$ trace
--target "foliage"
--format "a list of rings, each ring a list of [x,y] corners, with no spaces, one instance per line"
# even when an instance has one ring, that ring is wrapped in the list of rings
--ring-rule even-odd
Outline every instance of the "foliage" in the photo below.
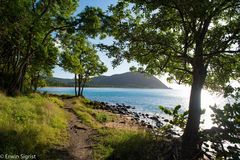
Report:
[[[76,7],[77,1],[73,0],[69,1],[54,1],[46,0],[48,1],[38,0],[31,1],[25,0],[20,1],[14,0],[8,0],[1,3],[0,14],[2,18],[0,28],[1,34],[1,43],[0,50],[1,56],[0,60],[1,64],[0,66],[3,84],[1,84],[1,88],[6,89],[11,95],[15,92],[23,89],[22,86],[26,73],[30,68],[40,67],[46,65],[49,61],[50,63],[48,54],[56,54],[57,49],[54,46],[54,37],[49,35],[54,31],[56,31],[56,27],[64,24],[63,19],[68,19],[73,12]],[[30,72],[32,74],[39,71],[35,70]],[[49,64],[49,66],[53,66],[53,64]],[[54,56],[50,58],[57,57]]]
[[[52,76],[52,70],[55,66],[57,63],[57,59],[59,52],[57,48],[55,46],[53,42],[49,42],[49,46],[50,45],[47,52],[45,54],[44,52],[36,53],[32,59],[32,64],[29,64],[29,65],[24,81],[25,79],[24,87],[23,89],[29,88],[30,92],[31,90],[36,91],[38,87],[45,87],[46,85],[46,80],[47,78]]]
[[[7,154],[33,154],[37,155],[38,159],[46,159],[47,154],[48,150],[55,145],[62,145],[67,139],[67,118],[64,112],[55,104],[50,101],[46,98],[37,94],[32,94],[28,96],[23,96],[15,98],[10,98],[0,93],[0,153]]]
[[[15,95],[26,90],[32,89],[36,90],[40,81],[41,83],[47,76],[51,75],[51,71],[56,64],[57,66],[57,59],[58,55],[60,38],[62,34],[67,34],[72,35],[76,33],[85,34],[86,36],[95,37],[102,28],[102,18],[103,12],[98,8],[88,7],[82,12],[73,17],[73,15],[78,4],[78,0],[53,0],[31,0],[33,1],[25,0],[6,0],[1,3],[0,12],[1,21],[0,24],[0,55],[0,88],[6,91],[10,95]]]
[[[61,38],[63,38],[63,42],[62,49],[63,47],[63,52],[61,56],[61,65],[65,70],[75,74],[75,95],[82,96],[83,96],[83,90],[87,81],[89,81],[91,77],[100,75],[108,70],[100,60],[96,50],[86,39],[87,38],[82,35],[77,35],[71,36],[67,35]],[[78,88],[78,93],[76,90],[77,86]]]
[[[210,141],[211,142],[210,146],[208,145],[204,147],[208,151],[213,151],[214,157],[215,155],[217,159],[239,159],[240,157],[240,100],[240,88],[235,88],[235,89],[229,86],[228,86],[225,93],[225,97],[229,97],[229,103],[228,103],[221,108],[220,108],[216,106],[210,106],[213,111],[212,117],[213,123],[217,125],[217,127],[213,127],[210,129],[203,132],[207,135],[202,135],[204,136],[206,141]],[[207,148],[211,146],[211,149]]]
[[[208,73],[206,80],[206,86],[213,89],[218,89],[228,82],[230,77],[235,78],[239,76],[238,71],[239,47],[238,43],[239,35],[239,1],[232,0],[227,2],[223,0],[219,1],[206,1],[202,2],[196,1],[182,1],[172,0],[168,1],[164,0],[160,2],[156,1],[147,2],[143,0],[120,0],[117,5],[111,6],[109,10],[111,14],[107,24],[109,27],[108,33],[116,39],[112,46],[100,45],[103,50],[107,51],[108,55],[116,58],[113,63],[117,64],[124,59],[131,60],[135,60],[139,63],[145,66],[145,71],[154,74],[169,73],[169,81],[174,79],[180,83],[192,84],[192,73],[196,68],[195,59],[199,58],[198,62],[202,61],[203,64]],[[232,47],[233,44],[237,46]]]
[[[188,112],[189,111],[185,111],[183,112],[179,109],[181,109],[181,105],[177,105],[175,108],[169,109],[165,107],[161,106],[159,106],[160,110],[163,111],[163,112],[171,117],[171,120],[167,120],[167,122],[170,124],[167,124],[168,128],[172,130],[174,127],[178,127],[183,131],[184,127],[185,128],[187,120]]]

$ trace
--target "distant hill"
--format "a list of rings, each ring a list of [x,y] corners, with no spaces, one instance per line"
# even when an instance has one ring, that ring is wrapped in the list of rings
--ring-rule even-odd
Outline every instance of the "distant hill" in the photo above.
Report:
[[[128,72],[126,73],[113,75],[111,76],[101,76],[93,78],[90,82],[88,82],[86,86],[91,87],[110,87],[129,88],[147,88],[166,89],[170,89],[158,79],[156,77],[142,73],[136,72]],[[52,77],[54,78],[50,78],[47,80],[47,84],[50,86],[74,86],[74,80],[72,79],[66,79],[58,78]]]

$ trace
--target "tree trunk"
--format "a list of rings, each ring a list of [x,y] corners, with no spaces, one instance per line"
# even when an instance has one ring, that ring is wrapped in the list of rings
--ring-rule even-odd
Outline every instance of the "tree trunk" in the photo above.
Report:
[[[81,92],[80,96],[83,97],[83,92],[85,85],[84,83],[81,90]]]
[[[81,95],[82,96],[83,96],[83,92],[87,79],[85,79],[82,84]]]
[[[24,77],[26,73],[27,64],[25,64],[21,66],[17,74],[12,77],[12,79],[7,90],[7,95],[14,96],[18,95],[19,94],[20,94],[23,84]]]
[[[77,76],[76,73],[74,78],[75,82],[75,86],[74,84],[75,92],[75,96],[77,96]]]
[[[34,84],[34,81],[33,76],[32,76],[30,84],[29,89],[30,90],[32,91],[34,87],[33,88]]]
[[[38,87],[38,80],[36,79],[34,83],[34,90],[32,91],[36,92]]]
[[[80,74],[78,76],[78,96],[80,96],[81,92],[81,86],[82,78]]]
[[[40,75],[41,74],[37,73],[37,77],[35,78],[34,91],[35,93],[37,90],[39,81]]]
[[[203,87],[203,85],[205,81],[206,73],[203,66],[199,67],[199,66],[194,69],[192,86],[191,91],[189,105],[189,112],[187,124],[182,138],[183,142],[182,143],[182,159],[185,160],[191,160],[196,159],[200,156],[201,152],[201,146],[199,137],[198,132],[200,123],[201,111],[201,91]]]

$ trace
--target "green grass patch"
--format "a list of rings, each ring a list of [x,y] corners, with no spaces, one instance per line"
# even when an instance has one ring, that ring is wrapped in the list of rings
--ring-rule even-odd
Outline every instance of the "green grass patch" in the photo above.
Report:
[[[61,101],[51,97],[50,100],[48,97],[44,97],[38,94],[32,94],[28,96],[13,97],[7,97],[0,93],[0,153],[9,154],[36,154],[39,159],[45,159],[46,153],[50,148],[56,145],[60,145],[65,142],[68,136],[67,131],[67,117],[65,113],[59,106]]]
[[[102,123],[114,121],[116,117],[116,116],[109,113],[100,112],[96,112],[95,114],[95,118],[98,122]]]
[[[151,134],[141,131],[135,131],[119,129],[101,129],[100,128],[98,137],[95,137],[94,140],[95,140],[97,145],[94,148],[94,158],[97,160],[113,159],[136,160],[148,160],[156,159],[156,152],[157,142]]]
[[[116,117],[114,114],[107,112],[93,109],[94,106],[88,105],[89,100],[82,98],[74,98],[72,103],[74,106],[73,110],[75,111],[75,112],[83,122],[84,123],[89,126],[93,128],[97,129],[102,127],[102,123],[111,122],[109,121],[114,121]]]
[[[64,102],[60,99],[56,97],[52,96],[49,96],[48,99],[52,102],[59,106],[59,107],[63,107],[64,106]]]

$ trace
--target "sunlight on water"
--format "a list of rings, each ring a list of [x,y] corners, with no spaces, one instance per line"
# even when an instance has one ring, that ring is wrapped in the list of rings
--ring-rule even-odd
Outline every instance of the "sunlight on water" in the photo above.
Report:
[[[188,107],[190,91],[190,88],[182,89],[144,89],[110,88],[86,88],[84,92],[84,96],[92,100],[102,101],[114,104],[118,103],[120,104],[125,103],[123,104],[134,106],[136,107],[135,111],[140,112],[152,114],[162,114],[159,108],[160,105],[171,108],[177,105],[183,106],[183,109],[187,109]],[[212,114],[212,112],[208,105],[214,105],[214,104],[222,106],[225,103],[223,97],[209,92],[203,89],[202,94],[202,108],[206,110],[205,114],[202,117],[202,121],[203,119],[205,123],[201,127],[207,128],[211,128],[213,124],[212,123],[210,115]],[[58,94],[74,94],[74,88],[68,87],[47,87],[39,89],[42,92],[46,92]]]
[[[215,105],[219,106],[223,106],[226,102],[222,95],[211,92],[207,90],[202,90],[201,97],[201,106],[205,111],[206,112],[202,115],[201,119],[204,123],[200,126],[203,128],[207,129],[212,127],[213,125],[211,118],[211,114],[213,113],[209,106],[213,106]],[[179,91],[178,96],[184,99],[182,103],[178,103],[182,105],[183,105],[185,109],[188,109],[188,106],[190,94],[190,88],[185,88],[187,89],[181,89],[177,90]]]
[[[204,120],[204,124],[201,126],[206,129],[207,129],[212,127],[213,125],[211,118],[211,114],[213,113],[211,109],[210,110],[209,106],[214,106],[216,104],[218,106],[223,106],[225,103],[225,101],[222,95],[218,95],[213,93],[208,92],[210,91],[204,90],[202,92],[202,99],[201,101],[202,109],[205,109],[206,111],[204,115],[202,116],[202,120]]]

